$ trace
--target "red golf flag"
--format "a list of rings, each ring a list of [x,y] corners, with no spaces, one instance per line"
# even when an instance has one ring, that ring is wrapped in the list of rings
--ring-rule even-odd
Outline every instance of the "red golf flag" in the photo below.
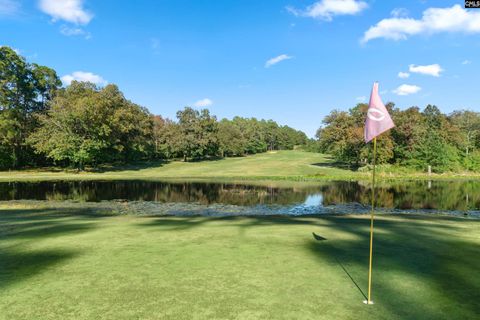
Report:
[[[394,127],[395,126],[389,114],[378,93],[378,82],[374,82],[370,98],[369,107],[367,112],[367,116],[365,124],[365,142],[367,143],[384,132]]]

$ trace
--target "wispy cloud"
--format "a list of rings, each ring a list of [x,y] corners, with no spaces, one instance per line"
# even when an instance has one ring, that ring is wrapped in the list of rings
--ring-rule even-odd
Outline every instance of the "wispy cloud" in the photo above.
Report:
[[[305,9],[297,9],[291,6],[287,7],[288,11],[296,16],[308,17],[321,19],[327,21],[331,21],[334,16],[341,15],[353,15],[357,14],[362,11],[368,7],[367,3],[363,1],[353,0],[322,0],[316,2],[309,6]]]
[[[417,93],[418,92],[421,90],[421,87],[415,85],[403,84],[394,90],[392,91],[396,94],[402,96],[404,96]]]
[[[476,33],[480,33],[480,12],[468,11],[457,4],[449,8],[430,8],[424,11],[420,19],[394,16],[390,18],[383,19],[375,25],[371,27],[365,32],[361,42],[365,43],[373,39],[382,38],[393,40],[404,40],[413,35],[438,33],[445,32]]]
[[[10,16],[14,15],[18,13],[20,8],[20,4],[19,1],[9,0],[0,0],[0,16]]]
[[[64,85],[70,85],[71,81],[90,82],[99,85],[103,85],[107,84],[107,81],[100,76],[90,72],[77,71],[70,74],[63,76],[61,79]]]
[[[213,103],[213,101],[212,100],[208,98],[204,98],[204,99],[199,100],[194,103],[194,107],[207,107],[212,105]]]
[[[440,76],[440,73],[444,71],[439,64],[423,65],[415,65],[411,64],[410,66],[409,64],[409,71],[412,73],[416,73],[438,77]]]
[[[151,38],[150,41],[150,46],[154,54],[156,54],[160,53],[160,42],[158,38]]]
[[[468,60],[464,60],[463,62],[462,60],[462,65],[467,65],[472,63],[472,61]]]
[[[91,34],[83,29],[78,27],[70,27],[66,25],[62,25],[60,28],[60,33],[67,36],[84,36],[86,40],[91,38]]]
[[[407,72],[399,72],[398,75],[399,78],[403,78],[404,79],[409,77],[411,75]]]
[[[394,17],[404,17],[408,16],[409,12],[406,8],[396,8],[391,11],[391,15]]]
[[[87,11],[83,8],[84,0],[40,0],[39,5],[40,10],[47,14],[51,16],[54,21],[62,20],[68,22],[78,25],[85,25],[89,23],[93,17],[93,14]]]
[[[268,68],[280,62],[285,60],[292,59],[293,57],[286,54],[281,54],[281,55],[274,57],[266,61],[265,66],[267,68]]]
[[[358,96],[360,97],[356,97],[356,101],[363,102],[367,101],[366,100],[366,96]]]

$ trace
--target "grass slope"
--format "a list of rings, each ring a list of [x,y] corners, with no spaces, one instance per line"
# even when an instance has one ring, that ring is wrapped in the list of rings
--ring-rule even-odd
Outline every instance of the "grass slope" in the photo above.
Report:
[[[244,157],[230,158],[215,160],[195,162],[174,161],[166,163],[154,163],[116,168],[106,168],[101,172],[86,172],[78,173],[74,171],[44,170],[28,170],[0,172],[0,180],[37,180],[60,179],[150,179],[175,178],[179,179],[192,178],[203,179],[208,178],[227,179],[290,178],[309,176],[326,177],[333,177],[337,178],[359,176],[351,171],[333,167],[329,157],[321,154],[297,151],[278,151]]]
[[[365,172],[357,172],[336,166],[328,155],[298,151],[278,151],[254,155],[245,157],[196,162],[190,162],[174,161],[166,163],[150,163],[133,166],[105,168],[100,172],[83,172],[79,173],[73,170],[61,170],[55,169],[8,171],[0,172],[0,181],[57,180],[64,180],[73,179],[77,180],[98,179],[110,180],[117,179],[154,179],[159,180],[163,179],[202,180],[279,180],[298,181],[311,180],[365,180],[370,179],[370,174]],[[379,172],[379,179],[425,179],[480,178],[480,175],[457,175],[449,174],[428,176],[424,173],[406,172],[394,172],[383,173]]]
[[[479,221],[443,217],[379,216],[376,222],[373,306],[364,306],[368,257],[368,216],[308,217],[234,217],[230,218],[105,216],[96,216],[85,210],[52,210],[23,208],[0,211],[0,319],[450,319],[475,319],[480,313],[480,278],[477,273],[480,262],[480,246]],[[312,236],[313,231],[329,240],[317,241]]]

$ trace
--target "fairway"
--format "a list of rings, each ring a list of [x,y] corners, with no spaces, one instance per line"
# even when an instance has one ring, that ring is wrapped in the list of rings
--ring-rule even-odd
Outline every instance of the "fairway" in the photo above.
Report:
[[[165,162],[151,162],[118,167],[107,166],[80,172],[73,169],[50,168],[0,172],[0,181],[34,181],[57,180],[125,180],[129,179],[144,180],[185,180],[254,181],[266,181],[345,180],[370,180],[371,176],[368,171],[362,172],[352,170],[334,162],[330,156],[324,154],[292,150],[282,150],[241,157],[227,158],[194,162],[173,161]],[[380,167],[378,175],[379,179],[479,179],[480,175],[476,173],[452,173],[427,175],[425,172],[405,171],[401,168],[392,167],[390,171],[383,173]]]
[[[209,179],[213,178],[226,179],[247,179],[270,178],[277,179],[282,178],[286,179],[305,176],[333,178],[339,179],[351,177],[368,177],[368,175],[357,173],[350,170],[333,167],[333,162],[329,156],[323,154],[299,151],[275,151],[255,155],[196,162],[188,162],[178,161],[145,163],[141,164],[121,167],[105,167],[95,170],[84,172],[78,172],[74,170],[28,170],[0,172],[0,180],[37,180],[60,179],[169,179]]]
[[[150,217],[97,215],[94,210],[21,208],[1,210],[0,215],[0,319],[296,319],[474,319],[480,312],[480,278],[477,273],[480,262],[479,221],[438,216],[379,216],[376,223],[373,306],[363,305],[367,274],[369,221],[367,216],[253,217],[206,218],[202,217]],[[312,232],[328,239],[324,241],[314,240]]]

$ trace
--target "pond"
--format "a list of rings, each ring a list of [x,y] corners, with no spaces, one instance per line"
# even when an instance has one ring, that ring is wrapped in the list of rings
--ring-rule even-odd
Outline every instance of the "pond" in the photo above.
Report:
[[[334,181],[288,187],[277,187],[248,184],[225,183],[135,181],[55,181],[51,182],[26,182],[0,183],[0,201],[25,200],[50,201],[103,202],[108,201],[132,203],[161,207],[167,205],[171,210],[167,213],[187,214],[189,210],[187,205],[201,206],[210,208],[210,214],[221,215],[223,210],[231,214],[300,214],[333,213],[368,213],[371,193],[371,184],[364,182]],[[478,216],[480,207],[480,181],[415,181],[405,182],[380,183],[377,187],[377,206],[380,210],[388,212],[407,212],[444,213],[448,214]]]

